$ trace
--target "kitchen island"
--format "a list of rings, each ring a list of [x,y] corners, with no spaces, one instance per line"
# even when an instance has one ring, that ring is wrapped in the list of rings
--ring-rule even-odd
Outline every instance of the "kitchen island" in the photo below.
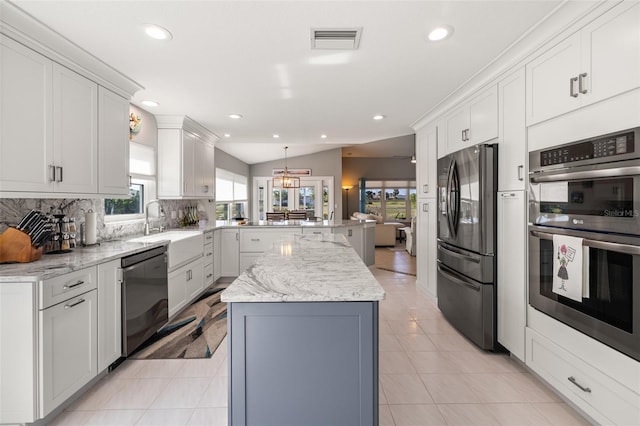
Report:
[[[343,235],[326,234],[293,235],[277,243],[234,281],[222,294],[222,301],[228,303],[228,331],[230,386],[229,401],[229,425],[257,425],[378,425],[378,301],[384,298],[383,290]]]

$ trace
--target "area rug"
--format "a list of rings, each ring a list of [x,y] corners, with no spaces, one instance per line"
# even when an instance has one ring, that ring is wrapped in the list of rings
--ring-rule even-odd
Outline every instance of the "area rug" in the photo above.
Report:
[[[226,335],[227,329],[227,312],[226,303],[220,301],[221,292],[225,289],[228,283],[212,285],[195,301],[168,324],[154,335],[140,348],[128,358],[133,359],[165,359],[210,358]]]

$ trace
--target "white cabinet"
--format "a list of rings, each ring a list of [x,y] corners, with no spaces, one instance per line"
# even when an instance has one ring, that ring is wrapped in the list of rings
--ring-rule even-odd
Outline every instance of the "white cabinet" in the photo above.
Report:
[[[364,239],[363,227],[360,225],[355,226],[350,226],[338,227],[334,228],[334,233],[340,233],[346,236],[348,241],[361,259],[364,261],[363,239]]]
[[[217,229],[213,233],[213,264],[214,282],[218,280],[222,276],[221,273],[221,230]]]
[[[97,371],[100,372],[105,370],[122,355],[122,295],[121,288],[122,282],[121,261],[118,259],[97,266],[97,284],[98,288],[97,299],[98,318],[97,323],[98,327],[97,332],[98,341],[97,346]]]
[[[221,276],[226,277],[235,277],[239,275],[239,251],[240,247],[239,242],[239,229],[222,229],[220,235],[221,237],[220,264],[221,262],[220,271]]]
[[[275,243],[290,236],[303,234],[301,227],[286,227],[267,229],[261,229],[257,227],[248,227],[240,229],[240,245],[239,249],[240,253],[239,272],[241,273],[254,264],[254,262],[266,252],[272,250]]]
[[[39,393],[40,416],[44,417],[75,393],[97,375],[97,291],[94,289],[90,291],[40,311],[39,319],[40,335],[40,351],[39,362],[40,368]]]
[[[432,123],[416,131],[416,138],[415,142],[416,148],[416,166],[417,194],[419,199],[424,198],[435,198],[437,190],[437,157],[438,135],[438,128],[436,124]]]
[[[527,250],[526,191],[498,192],[497,211],[497,220],[499,224],[497,232],[497,324],[498,342],[523,362],[525,355],[526,297],[527,281],[526,256]]]
[[[498,84],[499,112],[499,137],[498,160],[498,191],[504,191],[525,190],[527,146],[526,141],[525,108],[525,70],[521,68],[501,80]]]
[[[204,277],[203,260],[200,258],[168,273],[168,293],[169,319],[181,311],[191,300],[201,292],[204,287]]]
[[[431,198],[418,201],[416,227],[416,250],[417,286],[434,297],[437,297],[437,283],[436,279],[437,259],[436,243],[437,239],[437,220],[436,199]]]
[[[545,52],[527,64],[527,125],[531,125],[636,88],[640,86],[640,15],[640,4],[636,2],[625,2],[613,8],[581,30]]]
[[[476,94],[461,106],[448,115],[444,119],[444,125],[447,153],[451,153],[472,145],[482,143],[498,137],[498,105],[497,86],[494,84],[489,87]]]
[[[212,230],[204,232],[203,258],[204,272],[204,286],[205,288],[213,284],[217,278],[214,278],[214,232],[215,231]]]
[[[158,197],[163,198],[214,198],[214,178],[215,168],[214,157],[215,149],[213,143],[219,138],[208,130],[186,116],[157,116],[158,128]]]
[[[122,97],[102,87],[98,87],[98,193],[117,196],[121,195],[128,196],[130,192],[129,171],[129,117],[129,101]]]

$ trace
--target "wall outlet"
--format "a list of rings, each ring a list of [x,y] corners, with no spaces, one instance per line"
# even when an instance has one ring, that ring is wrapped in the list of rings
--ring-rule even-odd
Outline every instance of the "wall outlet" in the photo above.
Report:
[[[177,219],[177,212],[175,211],[171,211],[171,219]]]

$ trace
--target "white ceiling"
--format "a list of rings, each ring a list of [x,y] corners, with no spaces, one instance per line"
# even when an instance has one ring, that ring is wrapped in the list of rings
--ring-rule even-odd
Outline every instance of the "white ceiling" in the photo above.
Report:
[[[146,88],[134,95],[133,103],[155,114],[186,114],[221,137],[217,147],[250,164],[282,158],[285,144],[290,157],[351,145],[393,138],[414,133],[409,126],[485,65],[559,4],[560,0],[459,1],[176,1],[42,1],[18,0],[13,3]],[[310,31],[312,27],[363,27],[359,50],[310,50]],[[167,28],[173,35],[172,41],[157,41],[146,37],[141,26],[146,23],[155,23]],[[439,23],[454,27],[454,36],[438,44],[425,40],[428,30]],[[139,101],[152,98],[160,103],[158,108],[143,107]],[[243,119],[233,120],[227,116],[231,113],[243,114]],[[380,121],[371,120],[374,114],[384,114],[386,118]],[[271,137],[274,133],[281,135],[277,141]]]

